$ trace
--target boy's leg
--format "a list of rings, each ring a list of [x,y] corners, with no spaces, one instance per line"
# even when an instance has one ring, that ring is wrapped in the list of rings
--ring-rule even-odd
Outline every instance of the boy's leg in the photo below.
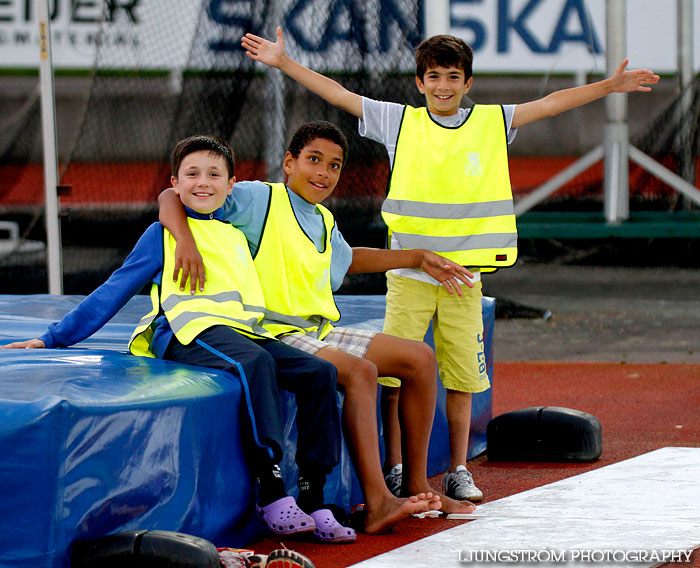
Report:
[[[299,495],[297,501],[299,507],[310,514],[316,525],[314,536],[323,543],[348,543],[356,541],[356,532],[351,528],[342,526],[335,518],[331,510],[325,506],[324,489],[327,476],[338,463],[340,458],[341,434],[337,402],[337,371],[330,362],[277,341],[264,346],[273,357],[277,366],[278,383],[280,387],[295,394],[297,409],[297,444],[296,459],[299,469]]]
[[[278,534],[306,533],[315,529],[314,520],[297,506],[293,498],[288,496],[278,466],[282,456],[283,425],[281,418],[281,402],[277,382],[277,371],[273,357],[262,347],[273,340],[254,341],[232,329],[225,326],[215,326],[204,331],[188,345],[182,345],[174,338],[163,358],[190,364],[225,370],[239,379],[243,385],[244,393],[242,407],[246,409],[250,420],[241,420],[244,444],[250,448],[247,453],[251,469],[258,481],[257,510],[270,530]]]
[[[409,418],[417,397],[422,397],[423,384],[429,382],[436,387],[437,370],[433,358],[431,365],[417,364],[412,356],[418,343],[429,349],[423,340],[431,319],[438,309],[438,302],[443,293],[449,295],[442,287],[388,273],[387,278],[387,303],[384,329],[386,334],[403,338],[400,343],[380,346],[376,350],[390,357],[378,365],[380,376],[392,376],[402,380],[400,402],[402,419],[400,424],[413,428],[403,433],[403,452],[410,451],[412,455],[404,454],[404,473],[408,491],[413,492],[428,485],[427,469],[420,465],[424,460],[427,465],[427,444],[424,455],[417,456],[418,451],[422,452],[423,436],[430,436],[432,421],[426,426],[422,426]],[[444,496],[443,500],[443,512],[468,512],[473,509],[472,505],[459,503]],[[402,368],[401,361],[415,361],[412,369]],[[415,459],[415,465],[411,466],[408,457]],[[421,433],[421,427],[427,430],[426,434]],[[388,382],[381,378],[382,383]]]
[[[436,292],[428,284],[387,273],[386,313],[383,332],[389,335],[422,342],[436,308]],[[402,463],[401,432],[399,413],[399,402],[401,381],[394,375],[385,376],[381,373],[379,381],[382,386],[382,417],[384,432],[385,456],[385,472]]]
[[[367,512],[365,520],[365,531],[373,535],[388,531],[399,521],[414,513],[425,512],[432,508],[431,502],[439,504],[421,493],[406,500],[400,500],[391,494],[385,484],[381,466],[376,411],[377,372],[375,366],[368,361],[346,353],[334,347],[324,347],[316,355],[333,363],[338,370],[338,381],[344,394],[343,415],[343,424],[347,442],[352,454],[359,480],[365,496]]]
[[[376,368],[371,362],[309,337],[299,334],[280,338],[285,342],[311,352],[333,364],[338,371],[338,387],[344,394],[342,421],[345,437],[365,498],[366,512],[364,526],[366,533],[373,534],[387,532],[398,522],[414,513],[424,512],[439,507],[439,501],[431,495],[419,494],[406,499],[398,499],[389,492],[384,481],[380,461],[376,409],[377,376]]]
[[[481,282],[476,282],[473,288],[462,287],[463,296],[450,295],[446,292],[440,293],[436,315],[433,324],[436,352],[442,381],[447,391],[446,406],[451,452],[449,469],[443,480],[443,490],[450,495],[460,499],[480,500],[484,496],[474,484],[470,474],[466,468],[470,430],[472,393],[481,392],[488,389],[490,385],[487,372],[483,337],[482,300]]]
[[[250,435],[245,438],[255,441],[253,449],[256,459],[271,459],[278,464],[282,457],[283,425],[281,418],[281,401],[277,385],[276,370],[273,358],[257,343],[227,326],[215,326],[204,331],[188,345],[183,345],[173,338],[163,358],[189,364],[225,370],[244,382],[244,388],[249,396],[249,401],[243,399],[242,404],[250,416],[250,420],[242,420],[242,426]]]
[[[395,377],[401,380],[398,401],[398,418],[401,434],[400,439],[403,464],[403,474],[407,480],[425,476],[427,471],[427,453],[436,404],[436,364],[433,350],[422,341],[409,340],[385,334],[378,334],[371,343],[365,359],[375,363],[379,375]],[[404,486],[404,491],[411,491],[417,487],[408,485]],[[419,491],[424,491],[428,488],[423,486]]]
[[[277,366],[279,387],[295,394],[297,409],[297,442],[296,461],[299,467],[300,477],[304,480],[300,483],[299,506],[310,512],[322,508],[324,503],[323,492],[326,477],[339,462],[341,442],[340,421],[337,404],[337,372],[334,366],[329,362],[278,341],[265,344],[264,348],[271,354]]]
[[[450,389],[446,389],[446,417],[448,426],[450,453],[450,463],[447,471],[454,472],[459,465],[466,465],[467,460],[469,436],[470,432],[472,394]]]
[[[402,492],[407,493],[416,493],[433,491],[427,479],[427,464],[428,448],[435,410],[437,385],[437,371],[434,353],[428,345],[421,341],[410,340],[385,334],[378,334],[371,343],[365,358],[375,364],[380,375],[398,377],[401,381],[399,401],[399,416],[402,434],[403,473],[404,477]],[[443,513],[469,513],[475,508],[470,504],[461,503],[447,497],[441,497]]]
[[[401,432],[399,420],[399,405],[400,387],[395,387],[386,385],[382,385],[381,394],[381,413],[383,428],[383,435],[385,451],[384,466],[383,468],[385,475],[402,462],[401,447]]]

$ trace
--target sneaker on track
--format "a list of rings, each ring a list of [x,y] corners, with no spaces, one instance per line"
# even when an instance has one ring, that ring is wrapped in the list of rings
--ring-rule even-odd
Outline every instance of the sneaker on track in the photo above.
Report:
[[[387,486],[390,492],[397,497],[399,497],[401,492],[402,482],[402,464],[400,463],[392,467],[392,468],[384,477]]]
[[[460,465],[455,472],[449,472],[444,475],[442,484],[445,495],[456,500],[463,501],[467,500],[472,501],[481,501],[483,498],[483,493],[475,485],[471,474],[465,466]]]

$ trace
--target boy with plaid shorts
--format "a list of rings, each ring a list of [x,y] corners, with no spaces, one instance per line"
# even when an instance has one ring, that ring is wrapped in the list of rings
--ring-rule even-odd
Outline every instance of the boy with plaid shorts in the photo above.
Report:
[[[400,250],[420,248],[437,251],[464,266],[472,267],[476,277],[473,287],[459,297],[445,297],[439,280],[409,268],[389,273],[385,332],[421,340],[432,319],[441,377],[447,390],[446,408],[451,450],[450,468],[443,478],[443,491],[456,499],[480,500],[482,496],[466,467],[472,395],[489,387],[483,364],[480,273],[514,265],[517,255],[517,235],[508,168],[507,145],[521,126],[583,105],[611,94],[650,90],[660,77],[645,69],[626,70],[628,59],[622,62],[612,77],[594,83],[555,92],[537,100],[515,105],[475,105],[471,108],[461,108],[462,97],[472,88],[472,50],[463,40],[449,35],[432,36],[416,47],[416,86],[426,100],[425,108],[369,99],[347,90],[335,80],[316,73],[286,56],[283,33],[278,26],[276,42],[248,33],[241,41],[250,58],[280,70],[328,102],[358,117],[360,134],[386,146],[391,166],[388,194],[381,213],[388,226],[391,249]],[[402,458],[397,436],[390,433],[398,428],[398,420],[385,421],[385,432],[390,431],[388,457],[398,464]],[[393,409],[395,415],[399,389],[395,389]],[[387,406],[391,408],[392,397],[387,397]]]
[[[418,509],[416,501],[429,501],[431,508],[450,513],[468,513],[474,506],[434,494],[427,480],[427,453],[436,400],[436,362],[432,349],[424,343],[366,330],[332,327],[340,316],[332,296],[347,272],[376,272],[402,267],[419,268],[441,281],[448,290],[461,293],[460,284],[469,285],[470,271],[427,250],[394,251],[366,248],[351,248],[343,239],[330,212],[319,203],[331,194],[336,187],[347,152],[347,140],[340,130],[329,122],[317,121],[300,126],[291,141],[283,163],[287,185],[256,182],[237,182],[226,206],[226,218],[246,235],[263,289],[266,307],[264,327],[282,341],[333,363],[338,370],[338,384],[344,395],[342,420],[347,441],[365,497],[366,514],[363,528],[368,534],[386,532],[400,520]],[[385,483],[380,460],[376,408],[377,379],[379,375],[400,377],[406,396],[400,398],[399,413],[403,428],[403,445],[405,467],[404,494],[413,496],[406,500],[392,495]],[[168,227],[178,241],[178,257],[193,286],[203,286],[203,273],[194,243],[182,221],[182,210],[171,191],[166,189],[160,196],[161,222]]]

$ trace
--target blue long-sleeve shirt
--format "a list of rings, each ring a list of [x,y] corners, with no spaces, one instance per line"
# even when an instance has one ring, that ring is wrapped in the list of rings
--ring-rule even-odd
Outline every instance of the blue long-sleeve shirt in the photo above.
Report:
[[[73,345],[89,337],[106,324],[129,300],[146,286],[152,283],[160,284],[162,278],[164,254],[163,233],[164,227],[157,222],[149,226],[140,238],[120,268],[114,271],[106,281],[83,300],[59,321],[50,325],[48,329],[40,338],[47,348],[66,347]],[[156,322],[157,326],[152,342],[151,349],[157,357],[162,357],[174,335],[165,317],[161,315]],[[199,219],[221,219],[222,208],[210,215],[200,214],[188,209],[187,213],[191,217]]]
[[[100,286],[58,322],[51,324],[48,330],[40,338],[48,348],[65,347],[79,343],[100,329],[135,295],[147,285],[161,283],[163,266],[163,225],[154,222],[143,234],[121,267],[114,272],[105,283]],[[224,206],[210,215],[187,210],[189,216],[198,219],[212,218],[230,222],[246,235],[252,254],[257,250],[267,214],[270,188],[261,181],[237,182]],[[302,228],[312,239],[319,249],[323,246],[324,225],[315,205],[308,203],[288,189],[293,210]],[[352,260],[352,250],[335,226],[331,235],[333,253],[331,265],[331,285],[334,290],[340,286]],[[164,315],[155,320],[157,325],[150,349],[161,359],[174,335]]]

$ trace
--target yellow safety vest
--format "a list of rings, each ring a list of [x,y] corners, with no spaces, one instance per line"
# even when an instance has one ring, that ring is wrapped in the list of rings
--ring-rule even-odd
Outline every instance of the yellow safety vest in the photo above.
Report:
[[[476,267],[489,271],[513,265],[517,257],[517,233],[509,174],[505,122],[501,105],[475,105],[464,124],[456,128],[443,127],[433,120],[426,109],[406,106],[398,138],[387,198],[382,207],[382,215],[390,231],[403,249],[424,248],[438,253],[462,265]]]
[[[188,218],[188,223],[205,263],[207,278],[204,292],[189,293],[189,282],[184,291],[179,291],[179,282],[173,282],[170,276],[174,270],[176,240],[163,228],[164,248],[163,272],[160,285],[154,284],[151,289],[152,309],[139,323],[132,336],[129,347],[132,354],[142,356],[154,357],[150,347],[153,334],[152,326],[159,313],[165,315],[175,336],[180,343],[187,345],[203,331],[213,326],[221,325],[230,327],[248,336],[274,338],[260,324],[264,316],[264,298],[245,236],[230,224],[216,220],[200,220]]]
[[[313,242],[301,228],[295,216],[285,184],[271,184],[270,207],[254,262],[264,293],[266,309],[266,315],[262,325],[277,337],[282,334],[300,332],[322,338],[334,327],[330,322],[338,321],[340,313],[334,301],[330,278],[331,254],[331,232],[335,223],[333,216],[324,206],[316,205],[324,220],[325,236],[323,251],[319,252]]]

